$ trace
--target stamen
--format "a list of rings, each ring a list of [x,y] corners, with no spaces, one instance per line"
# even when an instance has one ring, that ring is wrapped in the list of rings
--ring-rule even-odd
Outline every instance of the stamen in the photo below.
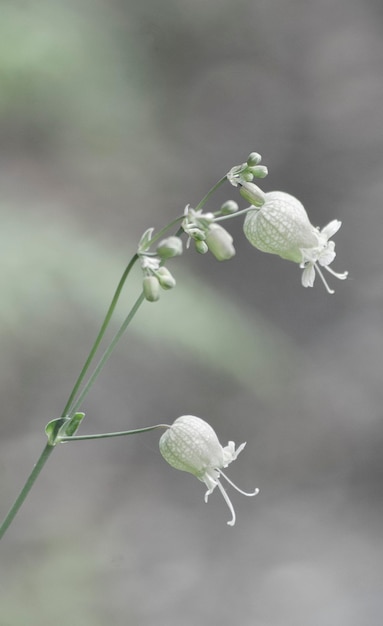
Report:
[[[346,279],[348,275],[348,271],[346,271],[342,273],[338,273],[328,266],[324,266],[326,270],[337,278],[341,280],[345,280]]]
[[[224,488],[221,484],[220,481],[217,481],[217,484],[223,496],[225,501],[227,504],[232,515],[232,519],[227,522],[228,525],[233,526],[234,526],[236,519],[236,517],[234,509],[232,504]]]
[[[257,495],[259,493],[259,489],[257,488],[252,492],[246,492],[242,490],[236,485],[220,470],[220,473],[231,486],[237,491],[243,495],[250,497]]]
[[[330,288],[324,277],[324,276],[317,262],[314,263],[315,268],[319,275],[326,289],[329,294],[334,294],[335,292],[334,290],[330,289]],[[326,269],[329,269],[327,266]],[[333,271],[329,272],[332,273],[332,272]]]

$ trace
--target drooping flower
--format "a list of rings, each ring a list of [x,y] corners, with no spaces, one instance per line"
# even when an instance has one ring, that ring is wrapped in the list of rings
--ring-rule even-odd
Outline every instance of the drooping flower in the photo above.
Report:
[[[329,240],[339,229],[341,225],[340,220],[334,220],[321,230],[310,223],[307,213],[301,202],[289,194],[282,192],[277,191],[267,193],[265,202],[262,207],[248,212],[244,224],[244,232],[249,242],[261,251],[276,254],[285,259],[298,263],[303,270],[302,283],[303,287],[313,287],[316,271],[319,275],[329,293],[334,293],[327,283],[321,270],[321,266],[337,278],[343,280],[347,278],[348,272],[336,273],[329,267],[336,255],[334,242]]]
[[[258,494],[258,489],[251,493],[247,493],[241,490],[223,473],[222,468],[226,468],[234,460],[247,444],[243,443],[236,449],[233,441],[228,442],[228,446],[222,447],[214,430],[207,422],[195,416],[186,415],[177,418],[161,437],[159,444],[161,454],[169,464],[177,469],[191,473],[207,485],[207,491],[205,495],[205,503],[217,485],[221,492],[230,510],[232,517],[228,522],[232,527],[235,523],[236,517],[233,506],[225,490],[220,481],[222,475],[228,483],[243,495],[252,496]]]

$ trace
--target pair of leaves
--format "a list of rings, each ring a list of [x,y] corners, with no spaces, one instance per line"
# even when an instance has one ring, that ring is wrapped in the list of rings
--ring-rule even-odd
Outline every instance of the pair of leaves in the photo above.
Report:
[[[50,445],[54,446],[62,440],[60,439],[73,436],[79,427],[80,424],[85,415],[83,412],[76,412],[73,417],[64,417],[53,419],[46,425],[45,430]]]

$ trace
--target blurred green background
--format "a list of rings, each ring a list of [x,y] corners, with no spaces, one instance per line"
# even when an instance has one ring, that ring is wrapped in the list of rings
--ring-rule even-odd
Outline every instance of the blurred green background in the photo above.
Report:
[[[254,251],[241,234],[241,218],[231,224],[238,255],[228,264],[190,252],[170,264],[179,284],[155,305],[146,303],[86,401],[83,433],[141,427],[190,413],[209,420],[223,443],[248,441],[246,449],[230,470],[230,476],[244,489],[261,488],[255,501],[232,495],[238,518],[234,530],[226,526],[228,510],[217,492],[204,505],[204,486],[192,477],[169,468],[158,453],[158,434],[59,446],[0,546],[0,626],[149,626],[231,626],[381,626],[383,620],[382,463],[382,269],[383,61],[383,11],[378,0],[235,0],[163,0],[70,0],[0,1],[0,321],[1,357],[0,514],[5,515],[44,445],[43,426],[60,414],[101,322],[120,275],[146,227],[160,228],[182,212],[187,203],[195,206],[212,184],[255,149],[271,172],[261,187],[291,192],[305,204],[313,223],[322,226],[336,217],[344,222],[336,238],[337,259],[334,268],[351,272],[348,282],[333,284],[337,293],[330,297],[317,279],[314,289],[302,289],[297,265]],[[114,331],[139,291],[138,271],[118,310]],[[227,184],[207,207],[213,210],[237,192]]]

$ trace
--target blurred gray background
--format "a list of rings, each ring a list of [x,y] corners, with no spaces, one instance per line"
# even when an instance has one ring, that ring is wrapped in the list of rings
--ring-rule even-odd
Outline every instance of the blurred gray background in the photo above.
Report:
[[[231,224],[238,255],[227,264],[192,251],[170,264],[179,285],[163,295],[157,305],[146,303],[83,406],[87,415],[81,433],[141,427],[192,413],[209,420],[224,445],[230,438],[248,445],[228,473],[244,490],[262,489],[254,500],[232,494],[238,522],[233,529],[225,524],[230,515],[218,491],[204,505],[204,486],[191,476],[171,469],[158,453],[158,434],[64,445],[56,450],[0,547],[0,626],[149,626],[231,626],[379,626],[383,623],[382,458],[382,325],[383,9],[379,0],[163,0],[34,0],[0,1],[0,314],[1,330],[0,513],[5,515],[44,445],[44,424],[60,414],[101,322],[118,279],[145,228],[159,228],[199,201],[214,182],[256,149],[271,172],[261,187],[288,191],[303,201],[315,226],[340,218],[344,223],[336,238],[336,271],[350,270],[347,283],[330,280],[337,293],[329,297],[318,278],[313,289],[302,289],[298,266],[252,249],[242,235],[241,218]],[[112,331],[116,329],[139,291],[138,271],[119,308]],[[207,207],[212,211],[237,192],[227,184]]]

